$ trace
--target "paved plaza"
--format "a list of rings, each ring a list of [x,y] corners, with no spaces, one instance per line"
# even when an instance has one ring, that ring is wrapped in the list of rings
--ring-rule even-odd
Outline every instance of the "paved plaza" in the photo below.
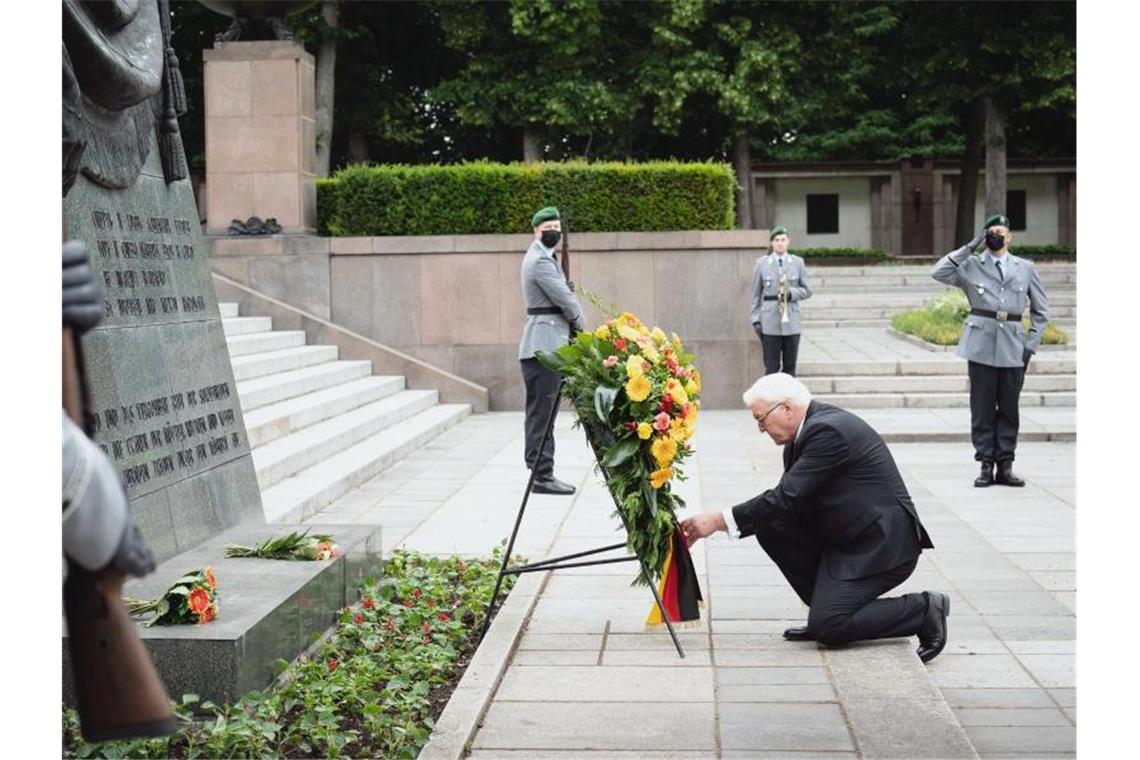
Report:
[[[679,659],[666,633],[643,631],[651,597],[645,588],[630,588],[631,563],[560,571],[547,575],[508,667],[471,745],[472,757],[639,757],[651,753],[680,757],[1063,757],[1075,753],[1075,443],[1020,444],[1016,470],[1029,481],[1025,489],[971,487],[976,468],[967,443],[895,443],[890,446],[937,549],[924,553],[915,575],[898,590],[947,590],[953,599],[948,648],[927,667],[915,657],[913,639],[871,643],[832,650],[781,640],[782,628],[805,620],[806,610],[752,538],[733,542],[722,534],[693,548],[707,604],[699,627],[680,632],[687,657]],[[523,465],[521,413],[475,415],[319,514],[320,523],[377,523],[385,526],[385,544],[439,554],[485,555],[510,532],[528,472]],[[594,470],[582,433],[562,413],[556,429],[558,475],[579,487],[576,497],[532,496],[515,549],[532,560],[620,541],[609,498]],[[692,510],[718,510],[744,500],[779,480],[780,450],[757,432],[745,410],[702,413],[687,479],[679,488]],[[865,411],[864,416],[937,411],[939,427],[968,425],[968,409]]]

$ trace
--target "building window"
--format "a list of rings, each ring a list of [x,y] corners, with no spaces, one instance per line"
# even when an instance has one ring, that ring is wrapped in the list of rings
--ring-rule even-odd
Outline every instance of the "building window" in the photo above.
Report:
[[[1010,221],[1010,229],[1013,231],[1021,231],[1026,229],[1026,190],[1007,190],[1006,213]]]
[[[838,202],[839,198],[838,194],[808,194],[806,198],[807,206],[807,234],[839,233]]]

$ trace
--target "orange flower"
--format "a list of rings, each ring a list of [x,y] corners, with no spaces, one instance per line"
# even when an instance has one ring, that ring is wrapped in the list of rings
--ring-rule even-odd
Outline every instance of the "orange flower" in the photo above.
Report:
[[[339,661],[335,658],[330,658],[327,662],[327,668],[329,673],[334,673],[339,665]]]
[[[195,586],[189,594],[187,603],[190,611],[194,613],[200,617],[203,616],[210,605],[210,599],[207,590],[201,586]]]
[[[358,613],[353,617],[353,623],[357,625],[362,625],[364,622],[364,618],[362,614]]]
[[[211,567],[206,567],[204,573],[207,582],[209,586],[212,590],[217,590],[217,584],[216,577]]]
[[[364,597],[361,601],[362,608],[367,609],[375,609],[375,602],[373,598],[369,597]]]
[[[205,611],[200,618],[199,622],[202,624],[212,621],[216,617],[217,609],[217,605],[212,603]]]

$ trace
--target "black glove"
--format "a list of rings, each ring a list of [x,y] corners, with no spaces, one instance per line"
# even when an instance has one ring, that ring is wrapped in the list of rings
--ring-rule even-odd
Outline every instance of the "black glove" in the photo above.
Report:
[[[574,282],[569,280],[567,280],[567,285],[569,289],[572,293],[576,291],[576,287]]]
[[[83,333],[99,324],[104,314],[104,296],[102,287],[95,272],[89,264],[86,246],[82,241],[71,241],[63,244],[62,253],[62,321],[64,325]]]
[[[979,230],[973,239],[967,243],[967,245],[971,253],[979,247],[985,238],[986,232],[985,227],[984,229]]]
[[[142,577],[154,571],[156,564],[153,551],[144,541],[136,525],[131,520],[125,528],[118,548],[112,560],[112,564],[125,575],[138,577]]]
[[[1023,349],[1023,363],[1026,370],[1030,359],[1034,353],[1034,352],[1027,347]]]

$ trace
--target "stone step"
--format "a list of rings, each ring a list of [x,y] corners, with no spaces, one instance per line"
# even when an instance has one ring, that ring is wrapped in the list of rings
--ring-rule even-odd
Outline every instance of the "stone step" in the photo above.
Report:
[[[807,301],[801,303],[801,308],[832,307],[851,308],[856,307],[901,309],[922,306],[932,298],[930,294],[898,293],[875,293],[813,292],[813,296]],[[1048,293],[1049,306],[1076,306],[1076,293],[1072,291],[1057,293]]]
[[[959,375],[963,377],[967,376],[967,363],[955,356],[942,359],[914,359],[874,361],[799,361],[797,365],[797,376],[804,380],[815,377],[885,376]],[[1036,356],[1030,363],[1027,376],[1038,375],[1076,374],[1076,360],[1075,353],[1071,356]]]
[[[232,358],[231,364],[236,382],[315,365],[336,360],[338,355],[337,346],[302,346],[292,348]]]
[[[403,391],[281,437],[252,451],[252,457],[259,484],[263,491],[277,483],[370,437],[437,404],[438,392],[434,390]]]
[[[470,406],[465,404],[448,404],[434,406],[388,428],[262,491],[262,502],[268,522],[299,522],[311,516],[340,496],[363,483],[456,424],[470,414]]]
[[[231,358],[235,357],[280,350],[305,345],[306,337],[304,331],[274,331],[272,332],[251,333],[231,337],[227,337],[227,345]]]
[[[265,376],[237,383],[237,391],[244,414],[248,416],[251,411],[270,404],[369,376],[372,370],[370,360],[338,360],[290,371]]]
[[[224,319],[239,316],[239,304],[230,302],[219,302],[220,317]]]
[[[259,447],[284,436],[404,390],[406,382],[402,376],[368,376],[264,406],[246,413],[244,417],[250,447]]]
[[[919,393],[857,393],[823,394],[812,397],[817,400],[850,409],[869,408],[962,408],[969,407],[969,393]],[[1020,399],[1020,407],[1046,407],[1076,406],[1076,393],[1071,391],[1049,392],[1023,390]]]
[[[266,332],[272,330],[272,319],[268,317],[229,317],[222,320],[224,334],[228,337],[252,333]]]
[[[921,308],[925,305],[921,302],[893,307],[855,306],[815,306],[809,301],[801,306],[801,319],[817,321],[878,320],[888,321],[896,315],[904,311]],[[1049,315],[1051,320],[1072,320],[1076,318],[1076,306],[1056,305],[1050,302]]]
[[[947,286],[933,279],[928,272],[897,276],[859,276],[839,275],[828,273],[821,274],[816,270],[811,270],[809,264],[809,283],[813,289],[842,291],[851,288],[943,288]],[[1047,292],[1052,289],[1060,291],[1075,290],[1075,280],[1068,277],[1042,277],[1041,282]]]
[[[813,394],[899,394],[908,395],[920,393],[968,393],[969,383],[966,374],[961,375],[863,376],[829,377],[800,377]],[[1025,377],[1023,393],[1029,391],[1058,392],[1062,391],[1075,392],[1077,383],[1076,374],[1030,374]]]

